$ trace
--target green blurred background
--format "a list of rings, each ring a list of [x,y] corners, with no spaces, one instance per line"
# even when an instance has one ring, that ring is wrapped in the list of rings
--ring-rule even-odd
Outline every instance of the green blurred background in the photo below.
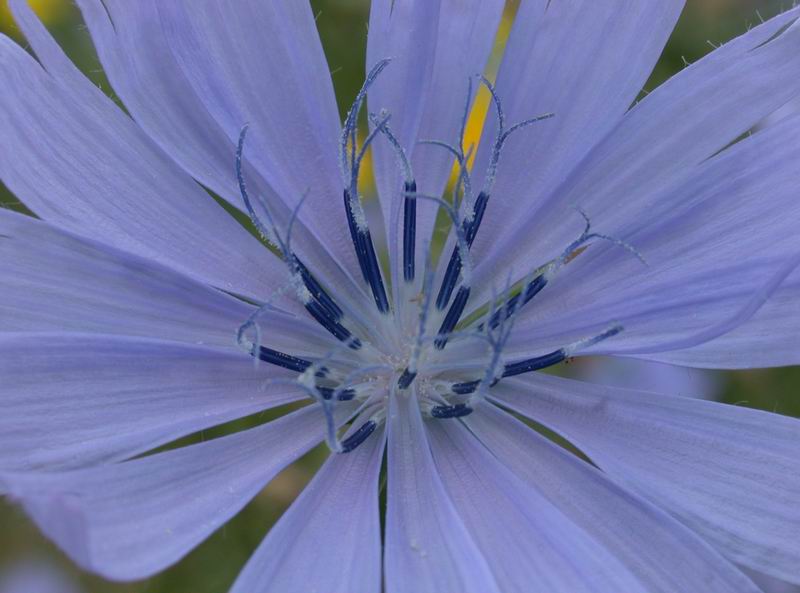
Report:
[[[284,471],[250,504],[226,526],[168,571],[147,581],[131,584],[111,584],[79,572],[47,541],[43,538],[18,509],[0,499],[0,572],[19,562],[36,558],[59,567],[87,593],[224,593],[267,531],[307,482],[327,453],[321,446]],[[759,20],[759,12],[765,19],[782,9],[782,3],[762,0],[688,0],[688,5],[675,33],[646,88],[651,89],[683,67],[685,59],[691,63],[710,51],[711,47],[744,31]],[[346,106],[362,82],[369,2],[362,0],[312,0],[340,104]],[[713,373],[714,393],[722,401],[800,416],[800,367],[758,371]],[[77,9],[69,0],[34,0],[33,4],[62,45],[83,71],[105,91],[114,95],[101,70]],[[4,0],[0,0],[0,31],[19,40],[19,35],[7,10]],[[22,205],[0,185],[0,205],[25,210]],[[587,367],[577,367],[567,372],[585,374]],[[509,3],[509,15],[513,14],[515,3]]]

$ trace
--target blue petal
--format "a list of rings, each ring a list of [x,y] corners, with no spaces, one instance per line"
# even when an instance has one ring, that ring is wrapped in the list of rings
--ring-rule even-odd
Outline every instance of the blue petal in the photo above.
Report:
[[[222,348],[236,349],[235,330],[254,312],[252,307],[153,261],[62,231],[34,218],[0,209],[0,332],[67,331],[119,334],[211,345]]]
[[[443,486],[431,456],[419,408],[415,398],[400,396],[392,397],[389,413],[387,511],[384,562],[386,589],[388,593],[499,593],[499,588],[484,557],[456,511]]]
[[[555,113],[553,119],[533,125],[510,138],[503,152],[491,205],[474,247],[476,255],[487,250],[523,217],[527,218],[541,206],[549,191],[573,172],[580,161],[621,119],[641,90],[655,65],[684,5],[684,0],[663,0],[656,2],[600,2],[593,0],[555,2],[528,0],[521,3],[503,58],[496,85],[509,125],[544,113]],[[497,130],[497,118],[490,112],[473,169],[481,176],[489,160],[491,146]]]
[[[45,534],[52,538],[70,557],[85,569],[115,580],[134,580],[149,576],[173,564],[222,525],[251,499],[281,470],[321,440],[324,422],[318,407],[304,409],[259,427],[202,443],[122,463],[69,472],[40,474],[0,474],[0,481],[11,485],[11,494],[20,501]]]
[[[60,69],[48,73],[17,44],[4,37],[0,38],[0,72],[5,82],[0,93],[0,128],[4,140],[0,148],[0,176],[7,187],[39,216],[61,227],[163,263],[200,280],[232,292],[256,296],[268,294],[287,282],[285,267],[272,256],[187,175],[177,168],[141,131],[130,119],[86,79],[76,80],[75,75],[58,75]],[[52,39],[41,37],[41,43],[52,43]]]
[[[756,571],[748,570],[744,570],[760,588],[763,593],[800,593],[800,585],[795,585],[763,574]]]
[[[469,79],[473,78],[473,91],[477,88],[473,76],[483,71],[492,48],[504,3],[498,0],[415,0],[408,2],[373,0],[371,9],[367,56],[368,69],[381,59],[391,58],[392,62],[375,84],[369,95],[369,107],[374,113],[386,108],[392,116],[390,125],[410,158],[420,193],[438,196],[444,190],[453,162],[453,156],[438,147],[417,145],[417,140],[439,140],[457,145]],[[399,263],[398,238],[401,234],[402,178],[399,173],[395,154],[387,143],[379,141],[374,146],[376,180],[384,214],[392,260]],[[426,200],[419,200],[417,206],[417,236],[423,246],[431,236],[438,206]],[[424,250],[417,248],[417,269],[424,265]]]
[[[157,263],[60,230],[31,217],[0,210],[0,332],[76,332],[136,336],[211,346],[242,353],[236,338],[237,329],[254,313],[255,308]],[[321,356],[336,347],[338,342],[312,320],[275,310],[260,313],[259,325],[271,328],[266,339],[272,347],[300,355]]]
[[[117,93],[146,132],[188,172],[230,202],[242,207],[233,167],[237,138],[243,125],[251,126],[245,155],[252,168],[248,168],[247,181],[276,209],[294,209],[306,192],[310,192],[299,218],[310,233],[308,240],[324,244],[349,271],[357,270],[351,245],[342,231],[346,221],[341,198],[341,184],[337,163],[340,124],[330,75],[317,32],[314,17],[307,2],[239,2],[234,9],[222,1],[205,2],[201,11],[191,2],[107,2],[80,0],[80,6],[105,69]],[[305,254],[312,261],[319,272],[324,262],[323,254]],[[341,273],[331,261],[329,273]]]
[[[628,593],[644,593],[650,591],[614,555],[614,551],[596,540],[539,493],[511,473],[467,430],[456,422],[432,422],[429,427],[431,448],[444,485],[456,509],[493,571],[501,591],[505,593],[588,593],[596,591],[624,591]],[[483,409],[478,409],[475,415],[481,416]]]
[[[798,312],[798,297],[800,293],[800,271],[796,270],[781,285],[764,305],[747,321],[730,332],[712,340],[691,348],[649,355],[647,357],[657,360],[694,367],[731,369],[736,368],[760,368],[800,364],[800,316]]]
[[[793,9],[742,35],[681,72],[658,88],[639,103],[597,144],[560,186],[548,189],[535,208],[524,213],[501,235],[485,233],[491,244],[486,246],[474,272],[473,283],[488,286],[504,283],[509,265],[520,276],[530,271],[529,253],[536,253],[540,264],[559,254],[579,233],[583,222],[573,208],[578,204],[588,213],[596,231],[624,239],[631,230],[658,221],[657,215],[671,206],[665,196],[696,172],[696,167],[726,147],[767,115],[800,93],[800,78],[796,74],[800,58],[800,25],[794,24],[786,29],[800,13],[800,9]]]
[[[800,261],[800,247],[796,233],[800,212],[795,190],[800,183],[800,171],[796,164],[800,158],[800,116],[793,116],[740,142],[698,167],[681,183],[661,193],[651,207],[652,220],[630,229],[620,237],[637,248],[646,260],[645,266],[622,247],[606,242],[598,243],[573,260],[540,296],[528,321],[521,321],[509,350],[530,348],[532,335],[538,342],[570,340],[594,334],[612,322],[625,327],[620,335],[596,346],[594,352],[645,356],[694,347],[723,335],[748,322],[788,281]],[[763,333],[758,344],[762,351],[748,364],[800,362],[800,351],[777,326],[783,321],[769,311],[755,323],[776,325],[775,341]],[[726,344],[741,349],[729,356],[736,366],[743,366],[756,344],[743,340]],[[784,303],[796,291],[787,283],[781,297]],[[791,307],[777,308],[793,318]],[[787,322],[786,332],[792,328],[792,321]]]
[[[616,387],[630,388],[668,395],[676,395],[706,399],[716,399],[724,387],[724,373],[690,368],[646,360],[617,357],[591,357],[582,359],[574,366],[570,367],[570,376],[586,382]]]
[[[288,376],[263,365],[257,368],[246,354],[193,345],[143,339],[96,335],[37,333],[26,334],[0,333],[0,372],[3,382],[0,422],[0,471],[51,470],[80,467],[127,458],[199,430],[307,397],[302,389],[289,385],[268,385],[269,379]]]
[[[271,590],[288,592],[298,590],[331,593],[378,593],[382,590],[380,518],[378,504],[378,482],[385,440],[383,434],[372,438],[351,453],[331,456],[300,496],[275,525],[249,561],[230,593],[248,593]]]
[[[741,407],[678,397],[666,397],[639,391],[601,387],[539,374],[522,381],[504,381],[493,389],[493,395],[503,404],[556,430],[576,445],[612,478],[672,513],[731,560],[786,580],[800,583],[800,511],[796,502],[800,499],[800,458],[797,453],[800,436],[800,420]]]
[[[703,591],[710,593],[742,593],[756,590],[736,568],[689,529],[663,510],[612,481],[605,474],[537,433],[513,417],[490,406],[484,406],[479,414],[474,414],[465,421],[477,438],[528,487],[537,491],[578,527],[585,531],[584,537],[591,537],[637,578],[649,593],[666,593]]]

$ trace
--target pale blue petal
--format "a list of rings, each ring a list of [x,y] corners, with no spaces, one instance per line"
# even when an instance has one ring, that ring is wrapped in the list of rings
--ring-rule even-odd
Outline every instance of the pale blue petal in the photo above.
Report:
[[[299,497],[269,532],[267,537],[250,559],[230,593],[249,593],[274,590],[283,593],[305,593],[312,591],[331,593],[380,593],[382,589],[381,558],[382,554],[380,518],[378,504],[378,481],[385,443],[384,434],[371,438],[348,455],[332,455]]]
[[[775,111],[757,125],[757,129],[761,129],[781,122],[786,117],[800,112],[800,98],[796,98]]]
[[[307,191],[311,191],[300,217],[344,262],[354,263],[352,249],[343,230],[346,224],[337,165],[339,120],[331,79],[308,2],[302,1],[259,2],[251,0],[237,3],[235,9],[221,1],[205,0],[201,6],[191,2],[106,2],[83,0],[79,3],[111,83],[138,122],[187,171],[234,204],[242,206],[232,163],[241,126],[250,124],[246,154],[260,180],[260,191],[293,208]],[[330,220],[340,220],[341,225],[331,225]]]
[[[759,368],[800,364],[800,299],[800,271],[795,270],[783,283],[763,306],[746,322],[732,331],[711,341],[686,349],[649,355],[652,359],[695,367],[731,369],[736,368]]]
[[[154,262],[60,230],[33,218],[0,209],[0,332],[73,332],[126,335],[203,345],[243,352],[237,341],[237,330],[255,311],[254,307]],[[269,310],[259,315],[259,326],[270,329],[261,336],[267,346],[300,355],[322,356],[340,344],[333,337],[305,315],[298,317],[292,314]]]
[[[31,56],[4,36],[0,40],[0,74],[5,82],[0,93],[0,129],[4,140],[0,148],[0,176],[8,188],[39,216],[61,227],[169,265],[200,280],[232,292],[258,296],[268,295],[287,281],[286,268],[177,167],[143,134],[131,120],[98,90],[90,92],[70,77],[59,77],[45,71]]]
[[[112,23],[102,0],[78,0],[77,2],[104,70],[115,91],[138,124],[169,156],[193,177],[233,204],[242,207],[232,160],[236,147],[230,136],[231,130],[223,130],[203,103],[203,98],[195,92],[172,52],[151,2],[108,4],[115,9],[118,23]],[[22,4],[22,0],[13,0],[16,5]]]
[[[223,348],[238,348],[235,338],[236,330],[254,311],[251,306],[154,262],[57,229],[44,222],[6,210],[0,210],[0,332],[68,331],[131,335],[211,345]]]
[[[789,581],[800,582],[800,511],[796,502],[800,499],[800,458],[797,454],[800,437],[800,420],[742,407],[679,397],[667,397],[639,391],[603,387],[539,374],[522,380],[504,381],[493,389],[493,395],[503,404],[556,430],[576,445],[610,476],[669,511],[733,561]]]
[[[616,387],[630,388],[664,394],[716,400],[725,385],[724,374],[701,369],[691,368],[647,360],[617,357],[584,357],[569,367],[569,376],[584,381]]]
[[[536,490],[522,482],[505,467],[467,430],[458,423],[433,420],[428,425],[432,452],[443,483],[458,513],[492,569],[500,589],[505,593],[588,593],[598,591],[623,591],[633,593],[650,591],[614,555],[614,550],[604,546],[562,513]],[[483,413],[480,407],[475,415]]]
[[[259,427],[202,443],[122,463],[62,473],[36,474],[0,474],[0,479],[11,485],[13,497],[17,498],[46,535],[52,539],[83,568],[114,580],[132,580],[147,577],[173,564],[222,525],[248,502],[284,467],[298,458],[323,438],[324,422],[320,409],[315,405]]]
[[[597,346],[596,353],[637,355],[690,348],[726,333],[755,315],[793,271],[800,253],[796,232],[800,216],[796,189],[800,183],[800,117],[794,116],[739,143],[695,169],[689,178],[663,194],[651,209],[655,222],[630,229],[622,238],[640,252],[645,264],[621,247],[602,240],[569,263],[528,309],[529,321],[521,320],[509,351],[536,342],[567,341],[593,335],[616,323],[624,327],[622,334]],[[800,362],[798,346],[787,345],[779,316],[768,313],[758,319],[763,332],[765,322],[776,327],[776,342],[761,338],[760,363]],[[731,357],[742,359],[750,355],[755,344],[728,342],[743,349]],[[782,294],[796,294],[789,283]]]
[[[672,205],[664,198],[695,172],[698,165],[727,146],[767,115],[800,93],[800,78],[796,74],[800,58],[800,25],[795,24],[782,32],[800,13],[800,9],[793,9],[714,51],[655,90],[630,111],[581,162],[565,182],[538,201],[541,206],[526,213],[504,230],[500,242],[493,233],[479,234],[491,243],[477,261],[473,281],[476,285],[491,286],[491,279],[502,286],[509,264],[520,277],[531,271],[531,267],[559,254],[580,232],[584,222],[573,207],[581,205],[592,219],[596,231],[624,239],[635,229],[658,220],[657,216]],[[541,262],[531,263],[529,253],[536,253]],[[772,200],[767,193],[761,199]]]
[[[534,124],[511,137],[503,150],[497,180],[484,222],[474,245],[476,255],[485,252],[518,221],[536,210],[552,188],[570,175],[584,156],[619,122],[645,84],[683,8],[684,0],[664,0],[656,2],[630,2],[589,0],[552,2],[527,0],[522,2],[512,30],[497,79],[497,91],[503,105],[508,125],[547,113],[554,113],[553,119]],[[474,169],[480,180],[486,168],[497,129],[497,119],[490,109]]]
[[[0,401],[0,471],[21,471],[81,467],[132,456],[196,431],[306,397],[306,392],[295,386],[284,384],[269,385],[271,379],[292,377],[287,372],[262,364],[258,368],[246,354],[192,345],[140,339],[95,335],[34,333],[30,334],[0,334],[0,375],[4,379]]]
[[[390,59],[390,64],[371,87],[368,98],[368,110],[377,114],[385,109],[391,116],[390,125],[395,136],[409,155],[413,155],[433,71],[442,0],[413,0],[398,3],[391,0],[372,0],[370,11],[366,64],[368,71],[381,60]],[[373,167],[385,228],[390,259],[394,270],[400,266],[399,238],[403,230],[396,228],[401,215],[403,201],[400,197],[403,179],[400,173],[396,154],[388,143],[380,138],[374,146],[374,162]],[[417,206],[421,215],[435,210],[434,206],[420,202]]]
[[[457,146],[470,77],[473,84],[473,97],[478,85],[475,75],[482,73],[493,46],[504,3],[498,0],[416,0],[409,2],[374,0],[371,8],[366,67],[371,67],[381,59],[392,58],[391,62],[370,91],[369,108],[376,113],[385,108],[391,115],[390,125],[410,157],[419,193],[439,196],[445,188],[453,163],[453,156],[441,148],[417,144],[417,140],[440,140]],[[402,178],[395,153],[389,144],[380,139],[374,146],[374,169],[388,232],[388,242],[393,261],[399,262],[398,242],[402,232]],[[419,200],[417,204],[417,238],[424,244],[431,235],[439,206],[429,201]],[[424,266],[425,251],[417,248],[417,270]]]
[[[796,585],[791,583],[750,570],[745,570],[745,573],[749,575],[752,580],[758,585],[763,593],[800,593],[800,585]]]
[[[501,411],[485,406],[465,420],[477,438],[528,487],[538,491],[561,512],[600,544],[639,579],[649,593],[692,593],[700,590],[709,593],[742,593],[756,590],[735,567],[694,533],[666,512],[618,485],[592,466],[535,432],[518,420]]]
[[[400,395],[392,398],[388,415],[388,460],[387,511],[385,532],[384,573],[387,593],[500,593],[499,588],[484,557],[456,511],[443,486],[432,458],[416,398]]]
[[[236,144],[242,126],[250,122],[252,128],[244,155],[263,155],[266,148],[257,145],[260,137],[255,128],[255,118],[244,118],[220,139],[216,121],[207,122],[213,114],[229,113],[214,101],[223,101],[216,92],[202,95],[203,99],[213,102],[208,108],[183,101],[194,96],[194,91],[188,88],[193,82],[189,71],[169,69],[199,66],[201,71],[191,70],[198,77],[225,76],[210,68],[201,68],[212,57],[199,50],[191,54],[188,65],[179,65],[178,50],[167,46],[167,41],[177,43],[179,39],[202,45],[190,28],[190,19],[181,20],[175,13],[181,6],[177,3],[109,3],[121,21],[118,29],[113,26],[105,7],[97,0],[85,0],[82,5],[87,22],[94,33],[100,56],[107,58],[106,68],[112,81],[131,91],[132,115],[139,116],[138,106],[145,112],[137,122],[144,125],[146,133],[154,136],[155,140],[147,149],[159,163],[146,162],[152,169],[139,172],[142,177],[162,175],[163,167],[178,171],[180,164],[199,180],[231,201],[240,203],[239,190],[234,177]],[[139,138],[147,135],[134,125],[86,79],[70,63],[23,0],[14,0],[12,5],[23,30],[50,74],[63,83],[76,98],[115,121],[121,119]],[[333,292],[345,291],[351,296],[361,294],[338,261],[354,260],[352,245],[345,233],[338,232],[347,226],[342,212],[338,217],[327,216],[320,225],[331,232],[324,243],[301,221],[294,225],[292,246],[317,275],[336,287]],[[287,195],[279,194],[245,158],[244,171],[251,198],[262,197],[267,200],[281,232],[285,235],[292,206],[297,203],[305,192],[315,188],[304,184],[315,178],[309,174],[299,177],[302,188]],[[268,288],[263,287],[251,296],[285,301],[285,268],[270,255],[262,256],[267,262],[259,262],[258,274],[250,270],[255,264],[236,267],[244,274],[264,275],[260,267],[270,267],[274,274]],[[170,204],[176,201],[175,194],[192,196],[192,206],[186,206],[184,217],[203,214],[194,204],[198,201],[208,201],[208,197],[192,183],[190,187],[162,188],[160,194],[172,196]],[[300,218],[308,218],[313,212],[324,213],[326,208],[316,205],[310,212],[308,206],[321,196],[325,197],[325,204],[341,210],[341,199],[331,199],[341,192],[321,191],[317,187]],[[203,151],[212,143],[215,161],[210,163],[201,158],[202,163],[190,166],[176,156]],[[303,21],[303,3],[286,3],[286,9],[296,16],[299,29],[310,27],[316,40],[313,20],[309,23]],[[280,139],[287,145],[280,148],[284,159],[290,154],[297,158],[294,164],[310,162],[288,149],[293,146],[301,146],[302,142],[276,137],[272,140]],[[158,111],[160,129],[168,136],[166,140],[155,132],[147,115]],[[220,232],[237,224],[224,215],[225,220],[215,223]],[[333,164],[335,177],[336,142],[327,161]],[[333,125],[338,128],[335,103],[327,110],[333,112]],[[224,181],[216,179],[217,170],[227,171]],[[168,35],[170,26],[177,27],[181,34]],[[200,20],[206,12],[194,10],[192,14]],[[302,129],[316,128],[291,120]],[[312,171],[321,175],[324,168],[312,166]],[[180,228],[186,225],[185,220],[172,224]],[[328,153],[320,149],[312,154],[322,156]],[[227,249],[243,249],[236,242]],[[335,128],[330,135],[334,142],[338,134]],[[273,96],[289,100],[278,91]],[[331,225],[331,220],[341,220],[341,225]],[[259,108],[263,108],[264,97],[259,97]],[[232,86],[223,85],[225,92],[232,91]],[[321,107],[314,117],[323,117]],[[262,12],[270,10],[264,5],[259,5]],[[219,269],[226,269],[224,264],[215,264]],[[291,69],[284,69],[282,74],[289,75]],[[188,175],[178,175],[190,182]],[[337,258],[330,256],[338,249]],[[129,94],[122,92],[123,98],[127,99]],[[193,122],[190,130],[186,120]],[[243,83],[251,79],[240,77]],[[273,120],[281,119],[272,113]],[[174,56],[163,52],[176,52]],[[295,101],[289,101],[293,105],[300,105]],[[157,143],[164,151],[155,148]],[[222,33],[214,28],[214,34]],[[253,72],[263,71],[257,67]],[[118,132],[117,137],[126,138]]]
[[[111,20],[132,27],[140,26],[142,20],[153,19],[160,22],[164,36],[181,71],[216,122],[234,143],[242,125],[249,122],[252,132],[252,151],[250,159],[279,195],[291,205],[298,203],[304,192],[310,189],[307,214],[315,213],[314,225],[324,237],[332,234],[324,229],[332,215],[345,222],[338,165],[339,116],[328,66],[320,42],[312,9],[307,1],[281,0],[266,3],[255,0],[239,1],[234,8],[224,0],[206,0],[199,6],[191,1],[146,2],[138,16],[124,0],[106,2]]]

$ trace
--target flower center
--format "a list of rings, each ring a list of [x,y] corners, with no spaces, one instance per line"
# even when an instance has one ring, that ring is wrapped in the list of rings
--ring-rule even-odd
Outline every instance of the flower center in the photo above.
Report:
[[[577,351],[618,334],[623,329],[615,325],[604,332],[532,358],[507,362],[502,355],[518,313],[546,287],[558,271],[597,238],[609,240],[638,254],[632,248],[609,237],[592,232],[588,216],[583,233],[556,258],[501,291],[499,296],[474,308],[466,321],[463,317],[472,294],[470,250],[488,210],[502,148],[511,134],[552,115],[548,114],[507,127],[499,98],[489,81],[481,79],[491,93],[499,126],[482,187],[475,193],[463,144],[428,141],[451,153],[460,170],[451,200],[420,194],[406,153],[389,126],[390,113],[370,114],[372,130],[359,148],[357,144],[357,118],[370,86],[390,62],[383,60],[370,71],[344,122],[340,146],[344,211],[359,269],[375,310],[366,313],[358,306],[336,301],[291,248],[291,229],[302,199],[283,234],[278,230],[267,205],[261,200],[259,216],[248,194],[242,171],[242,158],[247,128],[242,129],[235,160],[242,198],[258,231],[278,250],[289,270],[294,293],[312,319],[336,339],[340,346],[324,356],[307,358],[276,350],[261,342],[256,319],[270,305],[265,305],[239,329],[239,342],[257,359],[296,373],[295,382],[320,402],[328,418],[330,446],[338,452],[349,452],[369,437],[385,419],[390,397],[415,396],[422,412],[433,419],[449,419],[469,415],[499,380],[559,364]],[[391,302],[358,191],[359,171],[367,149],[379,137],[385,138],[396,152],[403,176],[402,259],[397,265],[395,294],[400,296]],[[417,200],[432,200],[451,218],[450,249],[438,276],[430,259],[430,245],[425,245],[425,268],[417,270]],[[341,401],[358,403],[344,438],[339,438],[333,410]],[[459,138],[463,138],[472,95],[471,80]],[[250,330],[255,330],[255,342],[248,337]]]

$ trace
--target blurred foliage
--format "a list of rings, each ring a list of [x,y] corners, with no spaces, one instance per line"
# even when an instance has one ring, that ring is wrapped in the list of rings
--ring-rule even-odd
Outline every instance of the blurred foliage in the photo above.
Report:
[[[325,458],[326,449],[320,446],[280,474],[262,493],[231,521],[174,567],[148,581],[131,584],[109,584],[89,575],[79,573],[31,524],[18,509],[6,502],[0,502],[0,567],[28,557],[45,555],[52,558],[78,579],[87,593],[221,593],[227,590],[238,572],[269,529],[297,495]],[[709,41],[715,45],[742,32],[758,20],[757,8],[765,18],[781,10],[781,3],[749,0],[688,0],[688,5],[676,31],[646,88],[651,89],[683,67],[685,62],[693,62],[711,50]],[[362,83],[367,27],[367,4],[362,0],[312,0],[342,113]],[[725,373],[724,401],[800,417],[800,368]],[[100,67],[76,7],[68,0],[39,0],[32,2],[55,36],[76,63],[93,81],[112,96],[112,91]],[[22,42],[10,16],[4,0],[0,0],[0,31]],[[0,185],[0,205],[23,210],[17,200]],[[240,429],[265,421],[271,415],[259,415],[239,422],[234,428]],[[191,438],[196,440],[213,436],[212,430]],[[471,133],[477,135],[479,124]]]

